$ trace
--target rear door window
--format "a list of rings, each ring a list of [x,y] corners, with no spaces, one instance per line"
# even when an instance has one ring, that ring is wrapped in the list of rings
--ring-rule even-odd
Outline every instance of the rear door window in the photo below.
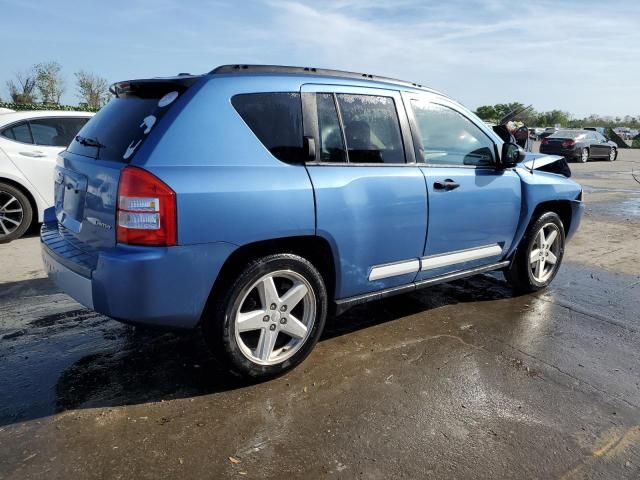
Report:
[[[239,94],[234,96],[231,101],[233,106],[261,143],[278,159],[285,162],[299,162],[304,160],[303,145],[302,108],[300,94],[292,92],[276,92],[274,93],[261,93]]]
[[[35,144],[45,146],[65,147],[68,146],[80,130],[87,122],[89,118],[82,118],[67,117],[63,118],[47,118],[31,120],[30,125]]]
[[[353,163],[405,163],[405,156],[401,135],[399,121],[394,100],[390,97],[369,95],[337,94],[338,102],[343,122],[348,154],[348,162]]]
[[[43,146],[52,146],[56,145],[55,141],[58,137],[58,127],[56,123],[57,119],[39,119],[30,121],[31,130],[35,144]]]
[[[30,144],[34,143],[33,142],[32,136],[27,121],[14,125],[9,128],[5,128],[1,133],[2,136],[18,142]]]

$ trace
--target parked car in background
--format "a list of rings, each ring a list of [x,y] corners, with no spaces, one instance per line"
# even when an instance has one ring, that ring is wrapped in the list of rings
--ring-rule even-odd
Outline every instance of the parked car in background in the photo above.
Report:
[[[357,304],[488,271],[502,270],[516,290],[533,291],[547,287],[559,270],[566,242],[578,227],[583,209],[581,186],[564,176],[523,165],[526,153],[514,143],[505,143],[473,113],[443,94],[411,83],[369,75],[311,68],[233,65],[219,67],[206,75],[134,80],[113,85],[116,96],[86,125],[59,158],[55,176],[55,207],[47,210],[41,232],[43,259],[51,280],[79,302],[107,316],[130,323],[190,329],[200,326],[215,355],[237,374],[263,379],[291,369],[309,354],[322,334],[328,310],[339,312]]]
[[[560,155],[568,159],[585,163],[590,159],[594,159],[598,158],[613,161],[617,159],[617,145],[613,142],[606,139],[603,135],[596,131],[588,130],[560,130],[541,141],[540,153]]]
[[[548,128],[544,128],[544,130],[538,134],[538,139],[540,140],[549,136],[555,133],[558,130],[554,127],[546,127]]]
[[[540,135],[545,131],[545,129],[541,127],[531,127],[533,128],[529,128],[529,132],[531,140],[538,140],[540,139]]]
[[[0,114],[0,244],[21,237],[34,222],[42,222],[44,209],[53,205],[53,174],[57,156],[73,139],[77,133],[93,114],[86,112],[60,111],[21,111]]]
[[[583,127],[582,129],[584,130],[593,131],[597,132],[604,136],[606,136],[606,128],[602,127]]]

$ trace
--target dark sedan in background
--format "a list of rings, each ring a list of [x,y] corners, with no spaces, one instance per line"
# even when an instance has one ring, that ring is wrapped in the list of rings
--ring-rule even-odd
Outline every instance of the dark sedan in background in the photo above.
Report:
[[[540,153],[559,155],[563,156],[568,160],[575,160],[584,163],[591,159],[607,159],[613,162],[617,157],[617,146],[614,142],[610,141],[598,132],[587,130],[559,130],[546,138],[542,139],[540,147]]]

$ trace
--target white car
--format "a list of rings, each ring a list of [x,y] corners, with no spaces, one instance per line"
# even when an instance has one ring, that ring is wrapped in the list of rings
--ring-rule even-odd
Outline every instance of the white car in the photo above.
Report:
[[[86,122],[92,117],[94,113],[66,111],[21,111],[0,114],[0,243],[8,242],[23,235],[34,222],[42,222],[44,209],[54,204],[54,182],[53,175],[57,154],[64,150]]]

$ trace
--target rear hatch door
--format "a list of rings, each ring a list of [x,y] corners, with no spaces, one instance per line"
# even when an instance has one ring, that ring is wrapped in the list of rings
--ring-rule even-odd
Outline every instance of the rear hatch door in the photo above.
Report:
[[[67,150],[60,154],[55,174],[55,211],[61,232],[75,247],[85,251],[112,247],[116,244],[118,184],[121,172],[135,157],[142,145],[170,109],[175,107],[182,95],[199,77],[188,76],[165,79],[139,80],[119,83],[112,86],[112,91],[116,96],[86,124],[71,143]]]

